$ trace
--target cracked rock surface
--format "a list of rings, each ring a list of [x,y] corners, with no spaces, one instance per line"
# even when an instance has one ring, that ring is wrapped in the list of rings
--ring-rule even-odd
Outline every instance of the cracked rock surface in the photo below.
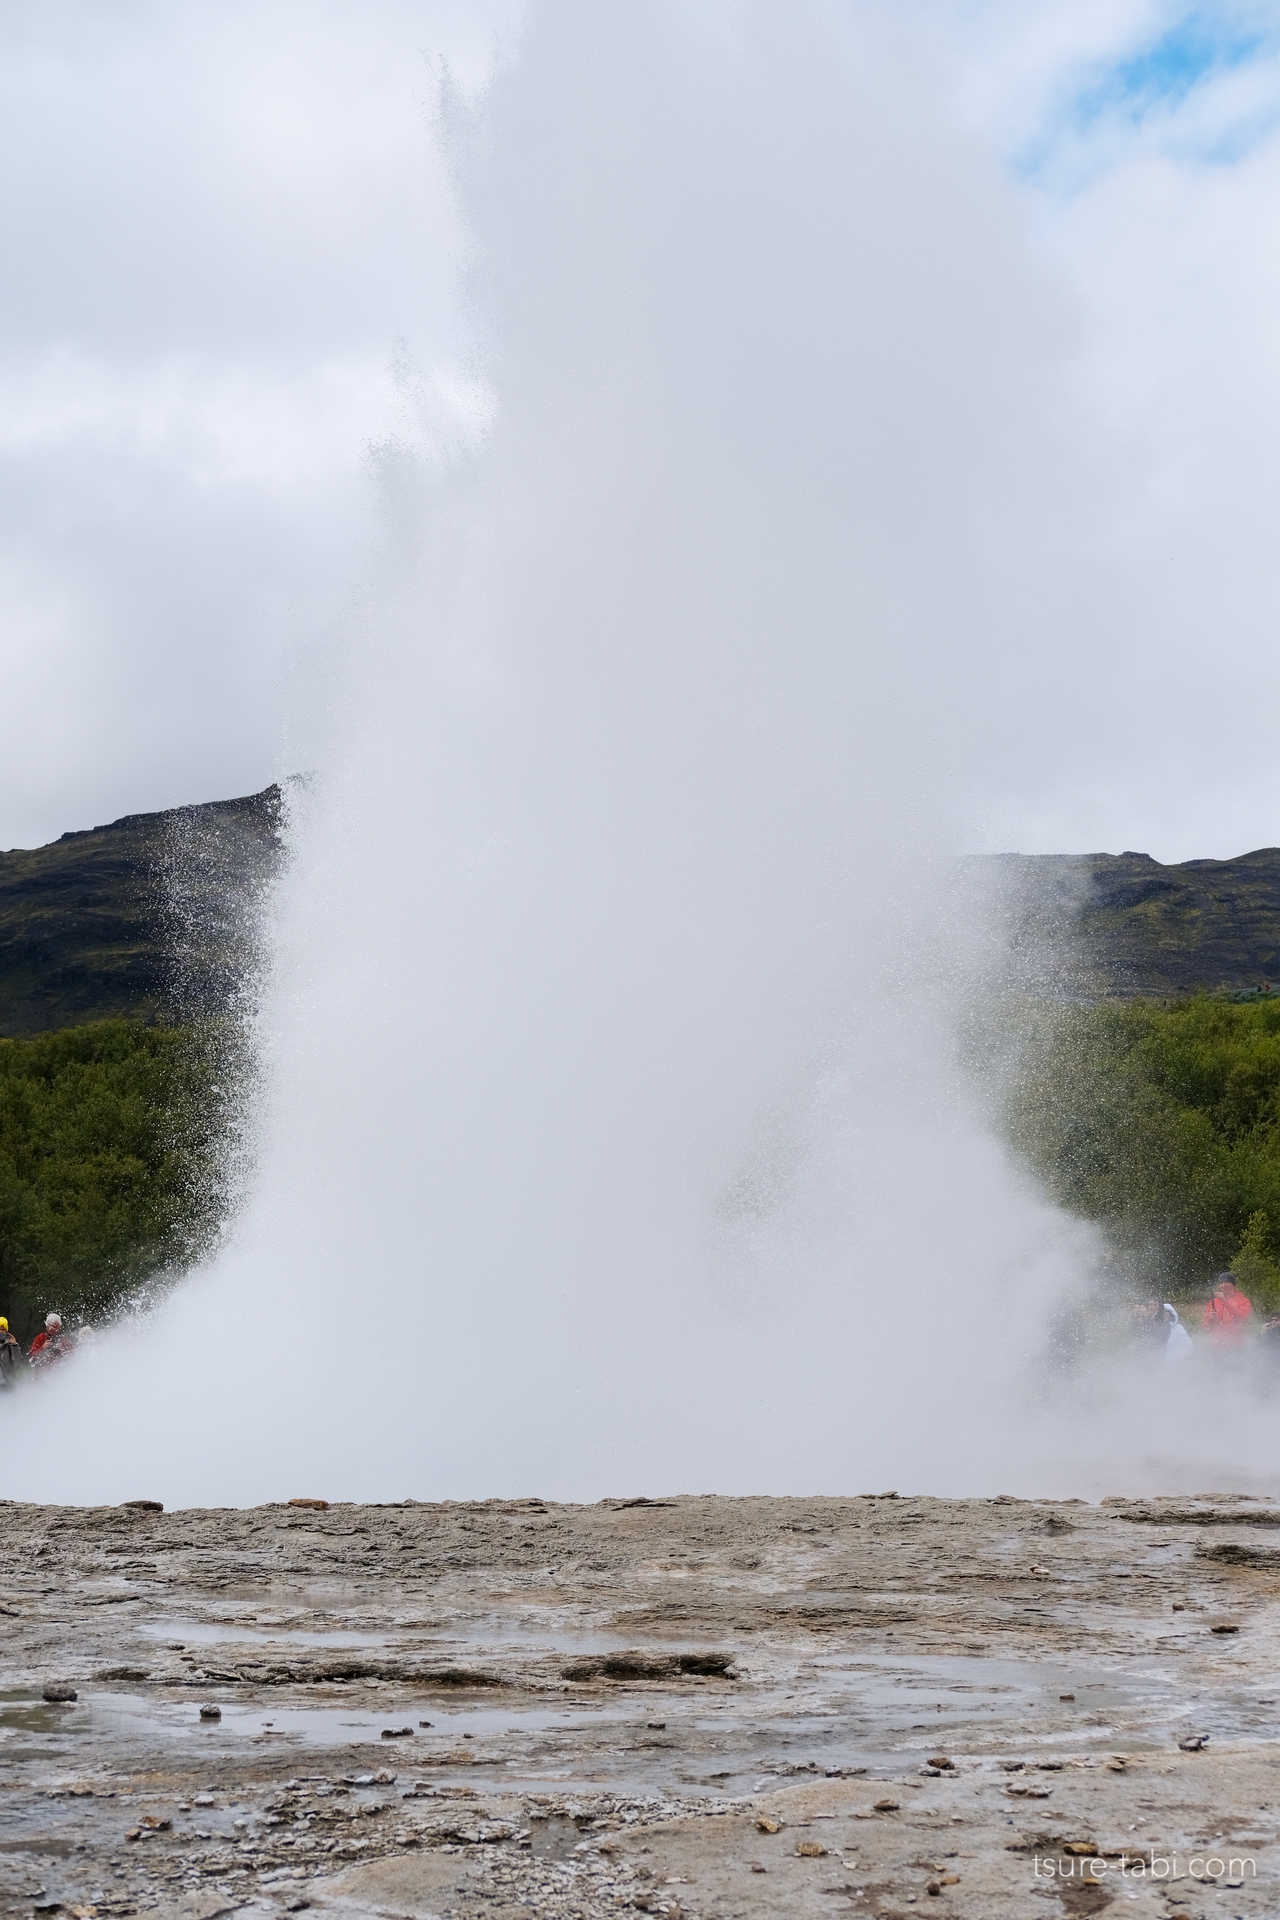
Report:
[[[814,1500],[687,1498],[568,1507],[540,1500],[163,1512],[144,1506],[78,1509],[0,1503],[0,1915],[278,1915],[573,1917],[659,1913],[681,1920],[814,1914],[1000,1916],[1071,1914],[1274,1915],[1280,1817],[1280,1505],[1231,1497],[1101,1503],[880,1497]]]

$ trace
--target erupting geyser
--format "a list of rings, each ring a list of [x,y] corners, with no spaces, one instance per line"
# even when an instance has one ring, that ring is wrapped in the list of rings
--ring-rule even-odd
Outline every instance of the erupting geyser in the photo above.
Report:
[[[1052,1450],[1011,1453],[1049,1305],[1085,1242],[1029,1188],[977,1115],[953,1061],[952,1025],[981,951],[944,881],[957,785],[989,742],[993,689],[1037,626],[1032,554],[1044,530],[1029,477],[1042,453],[1059,324],[986,162],[911,98],[890,50],[821,0],[723,6],[708,0],[556,0],[533,8],[517,52],[477,106],[439,101],[472,247],[458,289],[474,321],[476,403],[447,444],[385,459],[389,539],[333,697],[341,712],[298,816],[263,1010],[258,1171],[225,1250],[142,1328],[112,1332],[25,1404],[5,1444],[7,1491],[31,1498],[238,1502],[314,1489],[331,1497],[928,1486],[936,1492],[1046,1482]]]

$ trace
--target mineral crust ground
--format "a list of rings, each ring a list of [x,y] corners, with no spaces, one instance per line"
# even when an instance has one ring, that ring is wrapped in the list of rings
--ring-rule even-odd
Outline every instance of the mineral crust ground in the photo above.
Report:
[[[835,1499],[617,1499],[584,1508],[530,1500],[175,1511],[0,1505],[0,1915],[394,1915],[445,1920],[665,1914],[674,1920],[928,1914],[973,1920],[1091,1914],[1227,1916],[1280,1913],[1280,1503],[1231,1495],[1099,1503],[883,1496]]]

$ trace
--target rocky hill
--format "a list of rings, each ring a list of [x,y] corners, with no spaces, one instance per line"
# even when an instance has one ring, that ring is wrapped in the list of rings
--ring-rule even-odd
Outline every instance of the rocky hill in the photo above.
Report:
[[[90,830],[66,833],[48,847],[0,852],[0,1035],[29,1034],[107,1018],[181,1018],[226,1007],[254,962],[257,940],[257,907],[280,857],[281,789],[276,785],[249,797],[130,816]]]
[[[1280,848],[1264,848],[1226,860],[1202,859],[1166,865],[1143,853],[1032,856],[1002,855],[967,863],[988,886],[993,882],[1015,944],[1025,956],[1028,974],[1074,997],[1177,997],[1200,991],[1248,996],[1280,991]]]
[[[255,796],[124,817],[106,826],[66,834],[46,848],[0,853],[0,1035],[28,1034],[106,1018],[181,1018],[227,1006],[257,957],[257,909],[280,859],[282,793],[273,785]],[[1233,858],[1163,865],[1144,853],[976,857],[964,863],[973,882],[995,901],[1028,986],[1076,998],[1178,996],[1202,990],[1252,996],[1280,989],[1280,848],[1266,848]]]

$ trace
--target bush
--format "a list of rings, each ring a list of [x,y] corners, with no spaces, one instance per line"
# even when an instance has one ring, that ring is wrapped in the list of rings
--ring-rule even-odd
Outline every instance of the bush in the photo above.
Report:
[[[1280,1308],[1280,1263],[1269,1250],[1272,1244],[1272,1232],[1267,1214],[1260,1210],[1250,1216],[1239,1247],[1231,1260],[1230,1269],[1239,1285],[1259,1312],[1272,1312]]]
[[[1280,1003],[1233,1004],[1199,998],[1170,1006],[1141,1001],[1039,1011],[1025,1034],[1008,1087],[1004,1115],[1010,1137],[1063,1207],[1100,1224],[1142,1283],[1180,1291],[1204,1285],[1211,1274],[1243,1261],[1262,1299],[1280,1299],[1280,1104]]]
[[[228,1112],[228,1034],[216,1028],[158,1028],[113,1020],[25,1039],[0,1039],[0,1310],[25,1342],[51,1308],[73,1320],[101,1320],[162,1273],[180,1271],[209,1247],[225,1208],[226,1196],[220,1173]]]

